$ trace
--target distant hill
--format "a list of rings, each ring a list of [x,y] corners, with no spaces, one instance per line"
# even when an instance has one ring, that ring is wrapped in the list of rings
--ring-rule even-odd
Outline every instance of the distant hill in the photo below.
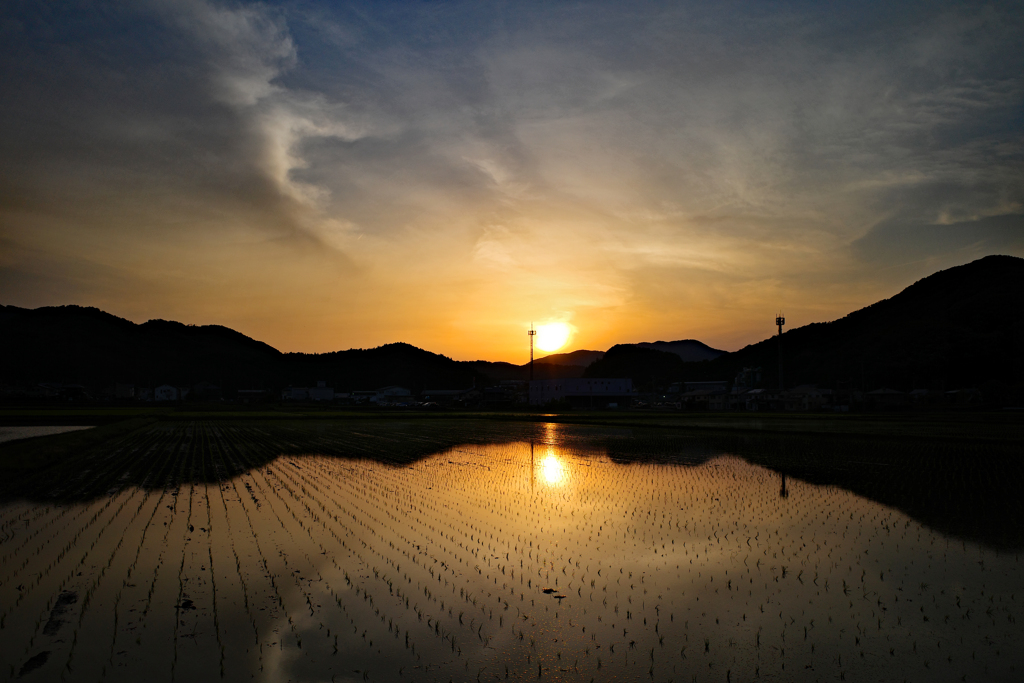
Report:
[[[504,362],[472,361],[468,364],[476,371],[495,381],[508,380],[515,380],[524,381],[530,379],[530,372],[529,363],[518,365]],[[538,379],[556,379],[577,378],[582,376],[586,366],[568,364],[546,363],[535,359],[533,378]]]
[[[1024,379],[1024,270],[1024,259],[1008,256],[989,256],[971,263],[941,271],[916,282],[898,294],[832,322],[816,323],[784,332],[782,343],[784,380],[786,387],[810,382],[832,387],[839,383],[869,391],[883,386],[904,390],[918,388],[947,389],[982,385],[988,381],[1019,385]],[[778,386],[778,337],[773,337],[705,364],[693,364],[688,369],[700,374],[733,377],[743,366],[760,366],[769,387]]]
[[[639,345],[623,344],[611,347],[603,357],[586,368],[583,376],[593,378],[627,378],[632,379],[634,386],[642,391],[656,390],[664,385],[681,377],[684,367],[684,362],[677,354]]]
[[[291,383],[308,382],[323,379],[339,390],[368,389],[391,385],[403,386],[417,392],[427,389],[460,389],[486,385],[488,379],[475,370],[471,364],[454,360],[405,343],[394,343],[371,349],[357,349],[319,354],[288,353],[283,356],[285,375]]]
[[[371,389],[395,383],[417,391],[427,388],[461,388],[529,377],[529,366],[481,361],[461,362],[402,343],[323,354],[282,353],[268,345],[221,326],[195,326],[157,319],[139,325],[91,307],[65,306],[34,309],[0,305],[0,384],[29,387],[44,381],[106,388],[118,382],[150,387],[164,383],[187,387],[207,380],[229,391],[238,388],[278,388],[323,380],[338,390]],[[869,390],[881,387],[949,389],[987,384],[1021,385],[1024,377],[1024,258],[991,256],[923,278],[897,295],[833,321],[787,330],[781,340],[786,387],[807,383]],[[779,339],[773,337],[734,352],[695,362],[692,355],[721,353],[695,340],[617,345],[605,352],[583,350],[543,357],[534,363],[534,378],[629,377],[641,388],[656,389],[674,381],[730,380],[744,367],[760,367],[765,388],[778,386]]]
[[[222,326],[195,326],[155,319],[140,325],[93,308],[70,306],[24,309],[12,306],[0,306],[0,353],[6,361],[0,366],[0,382],[16,386],[30,386],[43,381],[103,388],[119,382],[152,387],[163,383],[187,387],[207,380],[229,391],[238,388],[276,389],[289,385],[307,385],[322,379],[339,390],[371,389],[395,383],[417,391],[426,388],[467,388],[488,380],[470,365],[402,343],[323,354],[282,353],[272,347]]]
[[[824,387],[872,390],[883,386],[905,391],[916,388],[949,389],[991,384],[1020,385],[1024,380],[1024,276],[1024,259],[1008,256],[989,256],[971,263],[935,273],[891,297],[832,322],[816,323],[785,331],[782,340],[784,386],[814,383]],[[587,376],[632,377],[637,384],[657,388],[674,381],[732,380],[743,367],[761,367],[764,388],[778,388],[779,339],[775,336],[742,349],[700,362],[675,363],[663,357],[640,353],[636,345],[611,348],[602,360],[587,368]]]
[[[690,339],[668,342],[663,341],[651,342],[644,342],[633,345],[675,354],[685,362],[694,362],[714,359],[728,353],[724,351],[715,349],[697,340]]]
[[[566,366],[576,366],[585,367],[604,356],[605,352],[601,351],[585,350],[577,350],[567,353],[563,353],[551,354],[535,360],[535,364],[550,364]]]
[[[152,384],[231,381],[259,385],[276,380],[278,367],[283,355],[273,347],[221,326],[191,326],[163,320],[152,320],[140,325],[93,308],[74,306],[46,307],[33,310],[4,305],[0,310],[0,353],[5,358],[0,375],[6,384],[29,384],[51,382],[97,386],[123,381]]]
[[[602,351],[579,350],[567,353],[553,354],[535,359],[533,379],[557,379],[578,378],[582,376],[587,366],[604,355]],[[526,381],[531,377],[529,363],[518,365],[505,362],[473,361],[469,364],[477,371],[495,381],[510,380]]]

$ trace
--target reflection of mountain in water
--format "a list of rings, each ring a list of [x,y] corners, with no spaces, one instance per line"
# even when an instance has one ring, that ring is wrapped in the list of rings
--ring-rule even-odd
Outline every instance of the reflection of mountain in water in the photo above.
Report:
[[[1024,500],[1019,494],[1024,481],[1024,464],[1019,455],[1019,448],[1008,445],[960,444],[936,441],[924,443],[908,440],[878,440],[849,438],[815,439],[788,437],[750,438],[735,447],[735,452],[749,461],[814,484],[837,486],[901,511],[920,522],[946,535],[979,542],[999,549],[1018,550],[1024,547]]]
[[[737,455],[752,463],[813,484],[839,487],[893,508],[942,533],[1006,550],[1024,549],[1024,499],[1018,494],[1024,484],[1024,461],[1019,456],[1019,447],[1011,444],[964,443],[919,440],[771,435],[707,435],[697,439],[668,434],[637,440],[645,445],[637,448],[624,440],[612,445],[607,453],[616,461],[625,463],[639,459],[698,464],[722,453]],[[780,497],[786,497],[784,478],[780,485]]]
[[[282,455],[316,454],[342,458],[365,458],[400,467],[452,447],[529,441],[555,446],[565,453],[585,457],[605,454],[621,465],[639,461],[698,466],[723,453],[738,455],[756,464],[811,483],[840,487],[899,510],[942,533],[1007,550],[1024,549],[1024,503],[1018,493],[1024,481],[1024,464],[1012,446],[919,441],[765,435],[746,436],[489,421],[439,420],[422,421],[399,420],[208,423],[163,423],[134,433],[62,463],[59,467],[11,478],[0,484],[0,501],[26,499],[50,502],[76,502],[98,499],[126,486],[168,490],[192,482],[221,482],[268,463]]]
[[[0,501],[26,499],[53,502],[77,502],[98,499],[127,485],[149,489],[167,489],[190,483],[218,483],[264,465],[283,455],[315,454],[343,458],[363,458],[399,466],[463,444],[495,443],[529,440],[537,431],[536,425],[467,421],[445,424],[391,420],[334,422],[336,421],[281,421],[228,423],[165,422],[131,433],[125,437],[90,450],[45,470],[6,477],[0,485]]]

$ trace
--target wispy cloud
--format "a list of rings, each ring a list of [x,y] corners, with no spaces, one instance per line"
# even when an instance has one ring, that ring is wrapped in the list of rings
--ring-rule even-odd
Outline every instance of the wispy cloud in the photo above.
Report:
[[[841,315],[938,268],[994,250],[1022,253],[1010,217],[997,229],[988,220],[1024,212],[1024,80],[1018,67],[1024,12],[1009,3],[851,6],[828,13],[808,4],[674,3],[509,6],[487,3],[404,4],[157,0],[139,5],[50,15],[29,4],[2,9],[4,99],[0,106],[0,237],[21,250],[23,262],[1,264],[8,282],[38,282],[75,258],[119,275],[62,281],[10,302],[123,301],[122,312],[168,316],[160,306],[230,317],[246,330],[283,346],[316,351],[402,339],[452,354],[499,357],[514,350],[523,321],[572,316],[580,344],[598,347],[629,337],[696,337],[724,347],[759,338],[758,311],[785,306],[796,323]]]

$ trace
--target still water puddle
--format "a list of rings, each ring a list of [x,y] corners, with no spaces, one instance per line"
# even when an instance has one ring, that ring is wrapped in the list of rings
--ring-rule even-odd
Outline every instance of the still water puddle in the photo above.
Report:
[[[90,426],[79,426],[0,426],[0,443],[17,440],[42,436],[54,435],[63,433],[88,429],[93,428]]]
[[[216,426],[163,427],[120,454],[142,464],[138,481],[87,501],[52,503],[10,499],[0,511],[2,658],[8,679],[63,680],[471,681],[536,679],[618,681],[1017,680],[1024,666],[1019,553],[933,532],[906,514],[838,487],[805,483],[726,452],[710,450],[682,462],[651,459],[623,462],[620,451],[632,436],[549,425],[521,430],[503,440],[479,438],[401,463],[384,462],[371,451],[389,449],[386,433],[322,432],[318,438],[342,440],[369,458],[293,454],[261,459],[295,436]]]

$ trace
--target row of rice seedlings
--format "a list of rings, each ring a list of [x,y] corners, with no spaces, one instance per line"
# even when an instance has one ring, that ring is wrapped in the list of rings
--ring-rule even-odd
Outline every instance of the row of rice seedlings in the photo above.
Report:
[[[209,427],[203,435],[210,452],[210,466],[215,484],[208,485],[206,493],[211,494],[210,486],[216,486],[210,506],[209,546],[211,578],[214,588],[214,624],[220,650],[220,673],[223,678],[230,672],[239,673],[256,667],[259,660],[259,632],[254,605],[250,603],[248,582],[238,552],[238,545],[243,542],[249,528],[234,527],[228,509],[227,495],[232,491],[229,485],[222,482],[229,470],[229,461],[221,446],[219,430]]]
[[[124,576],[137,561],[138,548],[154,519],[164,519],[163,492],[150,492],[132,488],[127,490],[141,495],[136,507],[122,509],[117,522],[94,552],[97,561],[86,575],[84,584],[78,584],[80,608],[72,636],[73,640],[61,670],[64,677],[71,680],[103,680],[106,662],[101,653],[110,652],[108,643],[112,643],[121,627],[118,606],[125,582]],[[150,469],[159,469],[165,460],[170,461],[174,455],[171,449],[164,449],[163,456],[142,465]],[[148,507],[152,508],[150,515],[145,514]],[[156,438],[164,436],[156,432]]]
[[[263,518],[274,511],[268,504],[268,497],[273,495],[266,486],[250,474],[244,476],[246,493],[242,493],[236,484],[235,488],[238,499],[245,511],[246,519],[264,577],[270,582],[279,611],[275,620],[278,625],[266,634],[260,642],[260,661],[261,669],[269,663],[267,656],[273,651],[282,651],[285,645],[285,634],[280,631],[282,620],[287,621],[289,635],[297,646],[303,641],[296,622],[296,616],[301,613],[300,603],[292,601],[295,590],[289,584],[294,584],[295,572],[287,567],[287,548],[274,533],[275,528],[282,528],[281,520],[275,515],[276,524],[266,524]],[[303,601],[308,606],[310,597],[303,595]],[[247,455],[236,451],[246,461]],[[277,562],[286,563],[282,570]],[[228,442],[224,445],[230,448],[235,445]]]
[[[1006,596],[1006,564],[998,556],[988,569],[998,581],[981,620],[969,611],[978,605],[977,584],[967,580],[977,549],[951,547],[902,516],[839,491],[790,484],[787,498],[779,498],[775,476],[737,461],[721,461],[691,470],[655,465],[611,465],[579,433],[546,432],[567,475],[558,483],[543,481],[543,470],[525,466],[525,444],[455,448],[410,467],[388,467],[375,462],[289,457],[267,464],[275,452],[296,451],[291,429],[218,427],[210,440],[199,425],[200,460],[189,479],[209,481],[248,467],[251,473],[222,486],[216,507],[202,488],[207,523],[206,560],[218,577],[209,586],[213,611],[204,621],[209,661],[224,663],[226,611],[238,617],[241,602],[248,635],[261,643],[262,609],[248,607],[275,597],[249,586],[263,580],[275,589],[291,637],[258,665],[286,674],[301,662],[308,670],[333,671],[353,663],[366,677],[416,671],[430,679],[492,671],[521,676],[567,672],[580,677],[718,675],[749,677],[766,673],[808,679],[824,666],[855,675],[881,670],[874,661],[888,643],[890,659],[935,673],[935,654],[970,627],[997,648],[1015,634],[1013,594]],[[316,434],[323,450],[367,453],[381,460],[370,440],[333,427]],[[891,577],[922,573],[938,585],[961,579],[956,595],[922,580],[913,596]],[[239,534],[229,530],[231,553],[213,542],[223,507],[225,529],[237,518]],[[935,651],[918,653],[924,623],[938,635]],[[936,546],[925,567],[911,565],[923,544]],[[953,652],[946,659],[947,671],[982,671],[964,667]],[[951,626],[948,611],[955,598],[962,624]],[[920,623],[908,623],[909,606],[922,608]],[[240,600],[224,600],[222,586],[241,593]],[[441,443],[456,439],[442,434],[424,439]]]
[[[115,665],[115,659],[118,654],[127,654],[127,642],[123,643],[124,649],[120,649],[121,641],[126,641],[134,626],[131,621],[132,613],[138,608],[129,606],[135,604],[129,597],[124,601],[125,607],[123,611],[119,608],[126,590],[131,597],[132,593],[131,589],[137,588],[134,575],[138,562],[151,531],[155,534],[160,532],[154,529],[154,522],[161,511],[166,495],[163,491],[148,493],[155,501],[145,525],[138,539],[128,538],[131,543],[128,547],[129,553],[133,545],[136,549],[135,553],[128,564],[123,578],[114,598],[113,611],[113,630],[110,636],[110,644],[108,658],[99,676],[100,680],[106,679],[108,673]]]
[[[423,596],[417,597],[417,593],[388,578],[387,574],[370,565],[368,558],[361,558],[360,566],[365,568],[366,573],[354,574],[344,573],[346,582],[374,608],[374,613],[381,621],[382,626],[387,619],[388,634],[398,638],[399,632],[404,632],[404,647],[412,652],[418,660],[423,656],[425,643],[416,636],[415,623],[412,618],[412,613],[418,613],[419,619],[423,620],[423,612],[419,611]],[[443,642],[445,647],[441,652],[451,645],[451,653],[456,654],[455,639],[451,629],[440,627],[438,623],[434,623],[428,613],[425,625],[420,621],[420,635],[433,636]],[[369,570],[373,571],[374,578],[386,583],[388,588],[387,594],[374,595],[363,579],[368,579],[370,575]],[[396,603],[410,614],[403,625],[397,614],[383,610],[375,605],[385,605],[389,602]],[[434,661],[438,661],[436,647],[432,648],[426,650]],[[357,559],[360,553],[355,552]]]
[[[122,524],[125,518],[118,519],[122,510],[131,509],[129,501],[140,498],[134,493],[126,493],[86,507],[96,511],[78,530],[72,527],[54,535],[50,547],[40,552],[39,560],[49,562],[40,568],[35,581],[22,592],[21,597],[29,595],[29,599],[10,618],[19,624],[18,636],[5,639],[5,645],[23,648],[22,652],[10,657],[11,661],[23,662],[45,641],[52,641],[53,637],[42,631],[60,631],[61,640],[65,642],[74,626],[69,624],[64,630],[58,629],[62,621],[74,620],[69,614],[51,623],[50,612],[59,596],[76,596],[72,602],[78,602],[77,611],[87,605],[87,601],[81,599],[83,589],[88,583],[88,576],[94,572],[90,557],[97,552],[102,553],[107,546],[100,539],[113,537],[108,532]],[[96,478],[113,476],[113,471],[96,469]],[[26,628],[28,620],[38,613],[34,627]],[[92,541],[87,548],[79,546],[91,537]],[[45,645],[52,649],[53,641]]]
[[[760,539],[760,534],[756,534],[755,536],[759,539]],[[776,552],[775,554],[777,555],[778,553]],[[711,540],[709,537],[709,541]],[[717,538],[716,541],[717,543]],[[628,530],[627,531],[628,533]]]
[[[116,667],[121,667],[129,658],[129,654],[137,651],[141,644],[142,633],[147,625],[145,619],[152,601],[155,574],[159,571],[159,564],[152,561],[161,557],[162,550],[166,546],[173,519],[168,519],[167,510],[173,511],[178,498],[171,492],[161,488],[157,511],[162,515],[164,532],[155,531],[154,540],[160,538],[161,544],[157,546],[145,544],[148,538],[144,535],[140,541],[135,560],[130,567],[118,593],[116,603],[125,605],[123,619],[120,613],[115,612],[115,623],[124,625],[112,635],[108,659],[100,676],[106,679]],[[140,583],[133,581],[138,559],[145,548],[149,557],[142,574],[151,580]],[[187,432],[181,435],[185,438],[174,446],[179,455],[181,446],[189,436]],[[191,463],[188,458],[177,458],[182,464]]]
[[[51,513],[51,508],[38,506],[28,501],[22,501],[18,503],[9,503],[0,510],[0,544],[8,543],[26,524],[26,520],[32,520]]]
[[[93,553],[97,562],[90,573],[89,579],[79,592],[81,603],[78,622],[75,629],[75,643],[68,656],[65,668],[69,675],[86,679],[103,680],[104,653],[109,652],[120,626],[118,605],[124,582],[123,577],[134,560],[134,548],[139,544],[159,509],[161,494],[143,492],[131,506],[122,509],[116,533],[107,534]]]
[[[226,616],[221,662],[222,677],[226,670],[243,670],[262,666],[261,644],[257,614],[257,605],[259,577],[251,577],[249,569],[258,567],[256,560],[258,549],[253,553],[253,545],[247,537],[252,533],[249,521],[236,518],[232,524],[232,508],[240,507],[242,495],[233,482],[219,484],[217,494],[220,505],[211,506],[211,512],[216,508],[217,518],[211,521],[211,547],[219,547],[225,559],[216,566],[221,567],[222,584],[235,588],[232,599],[225,595],[225,609],[218,610]],[[211,450],[220,457],[214,460],[220,481],[231,468],[230,457],[221,446],[221,430],[214,428],[212,432]],[[232,662],[226,662],[226,655],[232,656]],[[240,596],[242,605],[237,604]]]
[[[407,631],[407,636],[406,643],[407,647],[415,647],[415,644],[411,646],[410,644],[410,640]],[[349,580],[350,582],[350,579],[346,573],[346,580]],[[393,632],[393,633],[397,634],[397,630],[395,629]],[[390,623],[388,623],[388,626],[391,627],[393,625]],[[391,628],[389,628],[389,633],[392,632]],[[372,602],[372,598],[368,598],[371,600]],[[342,542],[343,544],[345,543],[343,542]],[[377,610],[378,612],[380,611],[378,610]],[[366,595],[365,598],[366,600]]]
[[[43,538],[27,550],[22,560],[9,563],[4,565],[10,572],[5,579],[5,584],[19,584],[13,605],[9,604],[5,605],[8,609],[16,605],[22,600],[26,598],[45,576],[52,567],[48,566],[42,569],[38,566],[41,558],[53,554],[44,552],[45,548],[53,543],[53,538]],[[112,501],[106,500],[93,507],[93,515],[85,521],[83,526],[77,529],[73,526],[55,529],[58,535],[76,531],[80,533],[95,522],[103,511]],[[70,549],[71,546],[63,546],[62,549]],[[6,616],[5,611],[0,620]]]
[[[290,468],[277,468],[273,471],[279,478],[283,474],[302,490],[301,496],[287,483],[282,481],[282,488],[292,493],[294,502],[303,506],[313,524],[306,526],[307,535],[312,542],[317,543],[321,553],[329,557],[336,570],[343,573],[348,585],[355,587],[357,593],[361,590],[357,575],[355,580],[337,562],[337,558],[330,548],[316,537],[326,538],[320,534],[320,530],[334,537],[335,542],[347,550],[345,537],[351,537],[351,532],[342,526],[344,537],[328,522],[327,517],[334,517],[319,497],[309,496],[310,489],[306,489],[304,483],[286,475],[291,475]],[[384,581],[389,583],[389,597],[398,600],[399,604],[404,602],[407,611],[410,607],[408,591],[404,597],[402,586],[397,586],[385,577]],[[406,629],[405,648],[416,652],[416,639]],[[401,629],[395,619],[388,619],[388,634],[394,633],[396,637]],[[357,569],[364,569],[370,566],[364,558],[359,558],[358,551],[349,550],[347,554],[361,560]],[[315,492],[319,492],[315,483],[307,482]],[[315,536],[313,525],[320,527]],[[310,502],[319,507],[319,511],[313,509]],[[368,598],[368,592],[363,589],[364,598]]]
[[[261,471],[256,474],[265,476],[261,485],[266,487],[268,505],[283,530],[288,530],[287,538],[291,547],[287,549],[282,549],[281,558],[284,569],[295,581],[295,587],[306,602],[308,617],[304,614],[300,617],[297,613],[293,615],[297,623],[310,620],[317,616],[318,604],[313,600],[314,595],[311,589],[314,581],[310,575],[315,572],[317,576],[315,582],[322,585],[327,592],[336,595],[337,591],[332,588],[330,579],[322,576],[310,559],[309,551],[296,552],[296,542],[302,540],[301,532],[291,528],[296,522],[301,526],[302,520],[295,515],[295,511],[289,505],[288,500],[279,493],[283,487],[273,479],[273,472],[268,473]],[[305,651],[309,651],[309,644],[300,640],[298,646]],[[372,648],[372,637],[366,644]],[[307,586],[303,586],[303,581],[308,582]]]
[[[136,556],[123,579],[118,604],[123,606],[115,618],[120,627],[112,639],[109,656],[103,674],[108,680],[116,672],[123,674],[126,681],[143,674],[138,663],[145,660],[151,644],[161,644],[164,639],[160,637],[161,621],[168,622],[174,618],[174,612],[158,598],[158,583],[169,552],[175,548],[175,541],[184,528],[175,526],[176,509],[180,496],[180,489],[161,485],[154,521],[140,540]],[[174,457],[163,461],[159,468],[154,469],[151,481],[157,484],[168,484],[182,479],[190,464],[186,458]],[[162,453],[178,455],[182,441],[178,440],[162,449]],[[155,597],[158,602],[155,622],[151,616]],[[151,451],[140,455],[144,458],[154,456]],[[169,618],[163,618],[165,609]],[[184,433],[176,434],[183,438]]]
[[[63,506],[35,505],[25,503],[21,505],[11,505],[0,529],[0,548],[3,548],[3,553],[0,557],[0,567],[7,567],[13,562],[15,557],[36,537],[47,531],[50,526],[60,523],[65,525],[68,514],[81,513],[78,509]],[[0,587],[3,587],[3,577],[0,577]]]
[[[471,522],[468,529],[463,530],[450,523],[448,532],[441,530],[441,537],[450,540],[453,544],[458,543],[459,550],[452,549],[452,554],[457,562],[463,563],[466,556],[458,551],[470,553],[475,559],[479,559],[481,548],[471,548],[470,543],[482,545],[484,541],[480,535],[480,529]],[[490,579],[496,586],[498,576],[485,575],[483,569],[479,566],[474,566],[475,573],[483,575],[485,579]],[[443,564],[445,569],[451,570],[452,564],[448,562]],[[498,621],[501,626],[504,621],[504,617],[499,614]],[[488,557],[484,559],[490,566],[492,557]],[[506,599],[503,604],[507,610],[508,603]],[[528,660],[531,655],[527,653],[524,659]],[[471,595],[476,592],[466,591],[467,595]],[[488,545],[487,550],[493,550],[493,546]],[[508,584],[503,584],[502,589],[508,588]],[[442,543],[442,551],[448,550]],[[513,569],[509,572],[514,576],[515,570]],[[520,610],[517,605],[517,617]],[[519,581],[522,582],[522,574]],[[524,596],[520,595],[521,601]]]
[[[9,547],[10,540],[4,543],[4,561],[0,565],[3,569],[3,576],[0,580],[0,586],[21,586],[17,589],[23,594],[26,590],[24,579],[24,571],[32,561],[43,553],[44,549],[51,547],[55,539],[50,535],[37,536],[33,533],[24,544],[11,543]],[[76,512],[66,519],[63,511],[76,509],[63,506],[40,506],[40,508],[53,513],[54,520],[64,519],[64,525],[53,528],[57,535],[66,534],[76,529],[88,510],[96,514],[97,510],[110,503],[111,499],[107,496],[91,509],[78,507]],[[95,481],[108,482],[114,469],[109,462],[107,468],[91,468],[91,479]],[[108,488],[108,484],[104,483],[104,488]],[[90,519],[86,526],[94,520]],[[65,550],[70,549],[68,545]]]
[[[388,583],[389,594],[396,591],[394,583],[388,578],[386,574],[382,574],[382,580]],[[401,564],[393,561],[385,555],[381,555],[382,559],[390,563],[395,567],[396,571],[401,571]],[[476,601],[465,591],[460,591],[463,595],[458,596],[461,598],[465,595],[464,599]],[[433,567],[430,569],[431,579],[436,578],[440,584],[440,573],[435,577],[433,574]],[[432,599],[436,602],[439,599],[433,595],[428,589],[427,593],[428,598]],[[407,583],[411,583],[411,577],[407,574],[403,574],[402,577]],[[466,622],[472,622],[473,618],[468,618],[463,621],[460,613],[460,625]],[[393,549],[400,548],[400,546],[396,546],[393,542],[389,542],[389,546]],[[481,626],[474,629],[477,633],[477,636],[480,637]],[[403,540],[400,533],[396,532],[399,540]],[[454,594],[455,586],[452,583],[451,588]],[[371,545],[365,545],[366,548],[373,549]],[[413,564],[416,564],[415,560],[415,556],[412,557]],[[406,558],[409,559],[410,555],[406,553]],[[446,580],[445,587],[448,588],[448,583]],[[372,514],[368,515],[372,520]],[[428,627],[430,618],[428,615]],[[420,588],[419,583],[416,588]],[[399,587],[398,591],[402,590]],[[449,610],[452,608],[449,605]]]
[[[82,582],[81,575],[82,571],[75,571],[65,579],[65,584],[74,584],[77,580],[78,584]],[[91,595],[90,591],[85,591],[85,599],[79,601],[83,614],[88,608]],[[67,587],[70,588],[75,586],[68,586],[62,585],[58,588],[62,589]],[[119,547],[125,542],[122,540],[118,542]],[[83,558],[82,562],[78,563],[81,565],[85,562],[85,558]],[[110,569],[104,569],[102,572],[103,574]],[[102,579],[101,574],[98,580],[97,578],[97,582]],[[151,518],[151,524],[152,522],[152,516]],[[90,573],[87,570],[86,573]],[[56,592],[62,592],[61,590]],[[76,636],[75,635],[77,641],[77,634]],[[113,498],[109,500],[114,500]]]
[[[194,435],[195,424],[191,423],[187,436],[188,457],[192,467],[189,484],[181,513],[184,517],[180,554],[176,559],[177,598],[175,603],[176,617],[173,634],[174,649],[171,664],[171,678],[195,679],[197,674],[214,669],[216,652],[208,637],[200,638],[195,637],[201,625],[206,626],[210,611],[210,601],[208,582],[205,575],[206,549],[207,540],[204,525],[208,522],[205,507],[205,500],[200,489],[203,485],[202,456],[199,439]]]
[[[374,607],[375,601],[374,596],[370,595],[367,591],[362,591],[362,603],[370,605],[374,610],[374,617],[381,615],[381,609],[378,607]],[[372,648],[375,640],[372,636],[368,638],[368,630],[364,629],[361,634],[365,644]],[[416,649],[416,644],[411,640],[408,630],[404,639],[404,646],[407,649]],[[398,629],[390,622],[387,623],[389,637],[393,633],[396,639],[398,634]],[[342,607],[345,612],[349,611],[344,602],[339,599],[338,604]],[[336,634],[335,639],[335,653],[337,653],[338,647],[338,638]],[[377,652],[380,653],[380,639],[377,639]],[[351,581],[347,572],[345,573],[346,583]],[[280,484],[273,487],[276,488],[286,488]],[[356,604],[354,609],[358,610],[359,605]],[[382,626],[384,622],[384,618],[381,619]],[[356,588],[356,594],[360,590]],[[338,596],[337,590],[334,595]],[[341,568],[336,565],[336,569]],[[356,583],[352,581],[352,586]]]
[[[262,518],[267,514],[266,501],[267,495],[251,475],[243,475],[246,492],[239,490],[236,482],[235,491],[245,513],[246,524],[251,535],[255,553],[249,556],[255,560],[262,571],[262,578],[269,582],[276,605],[275,618],[270,624],[278,623],[276,627],[262,638],[260,644],[260,662],[264,662],[264,648],[283,649],[286,635],[280,631],[281,620],[288,621],[288,631],[297,643],[300,639],[296,632],[294,619],[289,617],[289,608],[296,610],[300,607],[292,602],[292,597],[282,576],[273,568],[275,561],[281,554],[278,540],[272,536],[273,527],[266,524]],[[251,469],[253,465],[243,453],[238,453]]]
[[[18,572],[24,570],[28,563],[51,543],[53,534],[62,530],[75,527],[88,510],[85,506],[37,506],[40,514],[33,518],[24,519],[17,532],[12,530],[0,544],[4,551],[0,561],[0,566],[5,570],[0,582],[0,589],[11,588],[11,583],[17,579]]]

